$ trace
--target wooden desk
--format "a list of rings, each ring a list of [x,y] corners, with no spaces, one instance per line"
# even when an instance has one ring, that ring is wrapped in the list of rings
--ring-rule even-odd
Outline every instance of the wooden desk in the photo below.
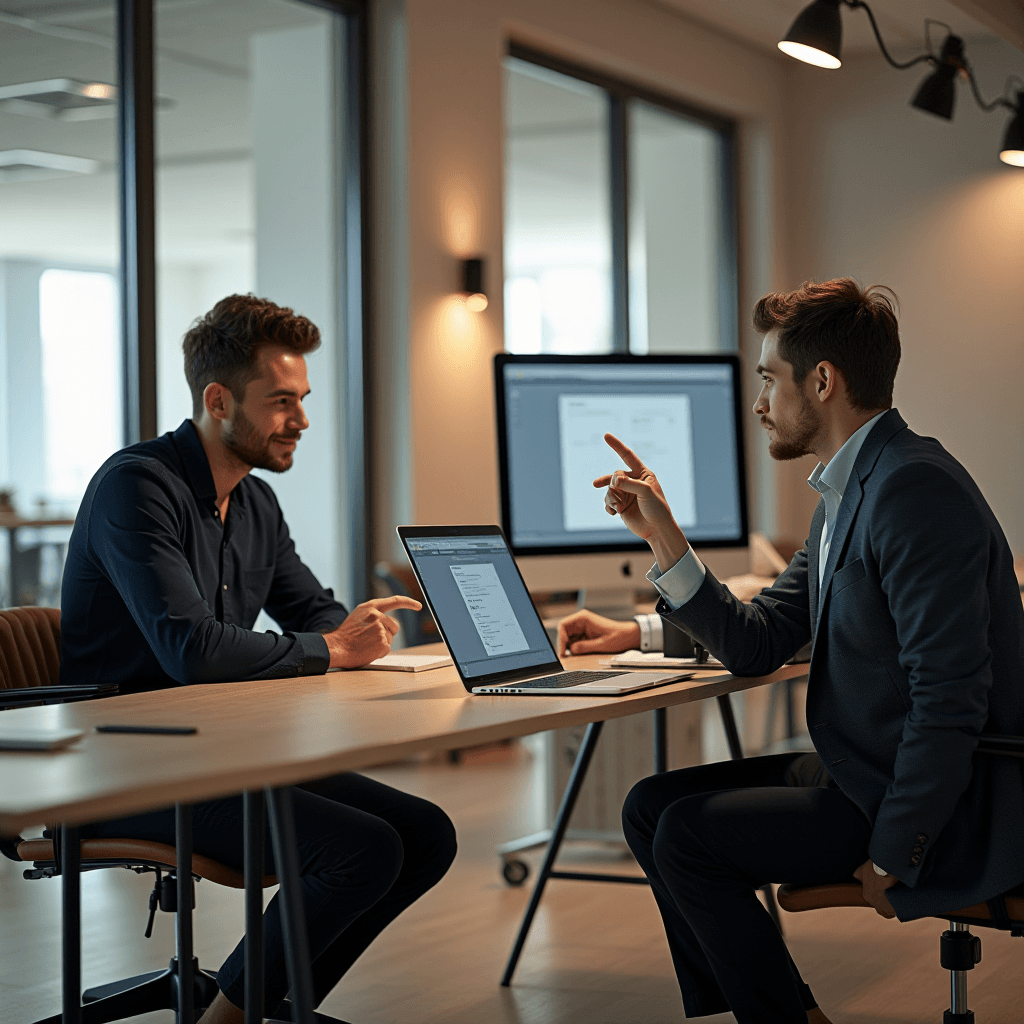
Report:
[[[0,752],[0,834],[13,835],[27,827],[55,820],[75,825],[124,816],[178,803],[192,803],[266,786],[278,787],[383,763],[421,752],[481,744],[553,729],[607,720],[734,692],[806,673],[806,666],[786,666],[767,677],[736,678],[722,672],[704,671],[696,678],[621,697],[481,696],[466,693],[453,667],[422,674],[355,671],[288,680],[191,686],[65,705],[3,711],[5,726],[80,728],[91,731],[67,751],[49,754]],[[140,736],[93,733],[96,724],[194,725],[200,730],[193,736]],[[565,659],[572,668],[596,668],[598,656]]]
[[[49,754],[0,752],[0,834],[13,835],[28,826],[59,820],[67,827],[64,848],[64,908],[78,935],[77,825],[174,805],[185,812],[192,802],[265,789],[269,802],[296,1021],[312,1022],[311,985],[287,786],[315,778],[363,768],[420,752],[480,744],[566,726],[588,724],[588,733],[563,802],[555,835],[504,978],[507,985],[533,916],[603,721],[730,693],[805,673],[805,666],[787,666],[764,678],[737,678],[716,670],[703,670],[694,678],[622,697],[480,696],[467,694],[453,667],[422,674],[355,671],[289,680],[192,686],[65,705],[3,711],[4,725],[88,729],[81,741],[65,751]],[[190,816],[179,815],[178,850],[179,876],[179,960],[183,987],[191,991],[191,928],[188,889],[191,855]],[[65,946],[64,1021],[80,1021],[80,950]],[[199,731],[191,737],[93,733],[96,725],[112,724],[195,725]],[[572,668],[597,668],[598,656],[566,659]],[[247,887],[247,904],[261,906],[258,890]]]

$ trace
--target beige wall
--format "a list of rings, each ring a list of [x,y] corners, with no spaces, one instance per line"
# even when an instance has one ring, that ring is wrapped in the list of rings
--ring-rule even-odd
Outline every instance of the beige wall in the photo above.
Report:
[[[961,84],[952,124],[909,107],[908,101],[923,74],[891,70],[876,54],[847,61],[840,73],[821,72],[795,64],[789,83],[792,131],[788,141],[792,154],[786,216],[792,230],[791,258],[794,281],[850,274],[865,284],[880,282],[892,286],[901,300],[902,357],[894,400],[913,430],[937,437],[972,473],[997,515],[1015,552],[1024,552],[1024,411],[1019,396],[1024,362],[1024,172],[999,163],[998,150],[1009,114],[983,114]],[[973,42],[968,51],[986,97],[998,94],[1009,71],[1024,72],[1024,55],[1006,44]],[[793,473],[790,485],[779,492],[793,523],[808,520],[815,496]]]
[[[692,23],[655,4],[633,0],[406,0],[403,10],[390,1],[378,9],[376,57],[384,75],[377,110],[394,109],[393,93],[406,98],[406,123],[398,140],[379,119],[376,143],[378,210],[401,194],[407,204],[406,238],[398,238],[391,217],[377,242],[383,280],[376,320],[380,358],[377,371],[378,432],[387,464],[378,466],[376,556],[394,556],[393,523],[407,516],[419,523],[497,522],[499,518],[491,360],[502,347],[502,231],[503,127],[502,60],[510,38],[739,118],[741,125],[741,309],[747,311],[759,293],[785,282],[785,241],[778,227],[776,185],[784,178],[775,141],[782,115],[784,66],[780,60]],[[774,531],[774,483],[751,419],[751,490],[754,524]],[[460,257],[483,254],[491,303],[484,314],[468,314],[454,297]],[[407,452],[391,426],[409,405]],[[756,356],[758,346],[743,313],[744,349]],[[405,487],[392,470],[407,457],[411,486]],[[402,380],[399,360],[407,337],[408,383]],[[395,70],[397,52],[407,54],[405,80]],[[405,144],[405,168],[396,168],[395,150]],[[401,294],[402,271],[407,272],[407,294]],[[398,321],[408,317],[407,336]]]

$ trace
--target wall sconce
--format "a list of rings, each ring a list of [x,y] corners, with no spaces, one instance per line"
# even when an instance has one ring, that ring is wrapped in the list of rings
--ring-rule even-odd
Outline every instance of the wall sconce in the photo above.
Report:
[[[465,297],[465,304],[467,309],[472,312],[481,312],[487,308],[488,301],[483,282],[483,258],[471,258],[463,260],[462,291]]]
[[[911,100],[912,106],[951,121],[955,102],[955,83],[958,76],[965,78],[979,107],[987,113],[1001,107],[1015,112],[1006,131],[1000,155],[1002,162],[1016,166],[1024,166],[1024,91],[1018,92],[1015,102],[1007,96],[1010,81],[1024,82],[1011,75],[1002,95],[990,102],[984,101],[964,51],[964,43],[946,24],[929,19],[924,20],[927,51],[905,62],[896,61],[887,50],[872,11],[864,0],[813,0],[798,16],[783,39],[776,44],[781,51],[803,62],[824,68],[837,69],[841,67],[842,24],[841,7],[864,11],[869,21],[879,49],[886,61],[894,68],[903,70],[920,63],[929,63],[934,69],[921,84]],[[940,53],[936,56],[930,36],[931,25],[939,25],[948,31]]]

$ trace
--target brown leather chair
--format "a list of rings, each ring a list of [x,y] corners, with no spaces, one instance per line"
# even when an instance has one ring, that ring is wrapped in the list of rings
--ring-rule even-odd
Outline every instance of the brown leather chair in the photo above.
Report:
[[[981,939],[970,932],[970,926],[993,928],[1008,932],[1015,937],[1024,937],[1024,884],[984,903],[933,916],[951,922],[951,928],[943,932],[940,941],[940,964],[951,974],[951,1008],[944,1012],[943,1024],[974,1024],[974,1013],[967,1008],[967,974],[981,959]],[[843,907],[857,907],[873,909],[863,896],[861,884],[854,880],[830,884],[807,886],[791,883],[780,886],[777,893],[778,905],[789,913]],[[978,749],[979,753],[1024,757],[1024,737],[1000,736],[982,736]]]
[[[58,609],[26,607],[0,610],[0,708],[116,694],[117,687],[59,687],[60,614]],[[80,844],[82,871],[119,868],[157,875],[149,903],[150,917],[145,936],[150,936],[156,909],[177,913],[176,852],[174,846],[134,839],[84,839]],[[152,972],[88,990],[83,994],[83,1024],[105,1024],[156,1010],[177,1008],[177,959],[173,958],[167,970]],[[50,826],[39,839],[0,839],[0,851],[13,860],[32,864],[23,874],[28,879],[50,878],[61,875],[59,829]],[[192,854],[192,879],[203,879],[232,888],[244,889],[244,874],[199,854]],[[217,993],[216,976],[194,965],[195,1010],[204,1010]],[[58,1013],[35,1024],[60,1024],[62,1016]],[[263,888],[278,884],[275,876],[262,877]],[[318,1022],[331,1022],[335,1019],[318,1014]],[[16,695],[9,705],[3,698]],[[66,697],[60,696],[64,690],[73,691]]]

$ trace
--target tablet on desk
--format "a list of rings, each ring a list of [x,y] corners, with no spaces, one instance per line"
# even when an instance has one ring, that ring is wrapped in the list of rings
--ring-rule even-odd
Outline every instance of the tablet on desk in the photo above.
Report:
[[[75,742],[84,735],[84,731],[77,729],[34,729],[0,726],[0,750],[17,751],[50,751],[62,749]]]

